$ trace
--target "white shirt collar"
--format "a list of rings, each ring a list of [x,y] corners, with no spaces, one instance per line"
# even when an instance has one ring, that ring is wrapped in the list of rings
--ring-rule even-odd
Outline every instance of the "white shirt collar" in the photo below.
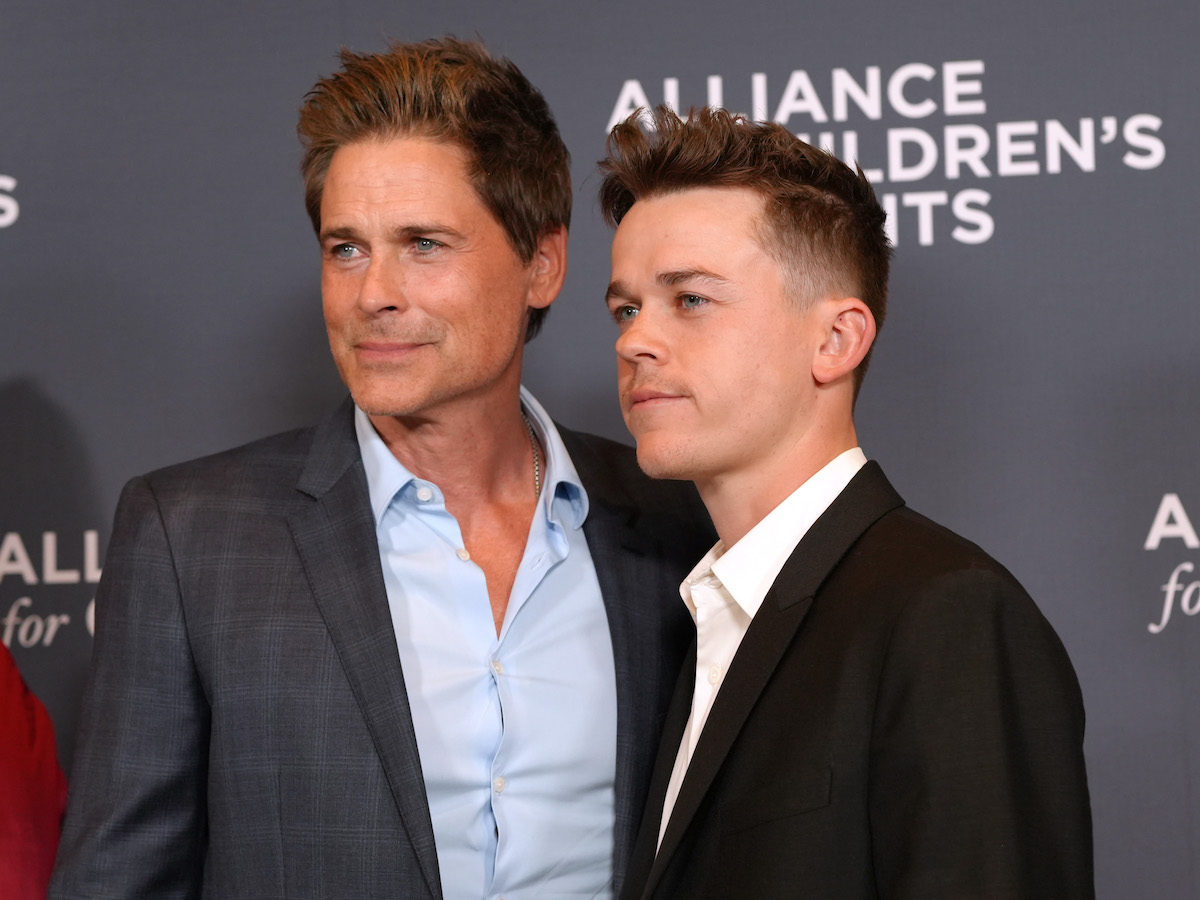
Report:
[[[731,547],[726,548],[720,540],[696,566],[681,585],[681,596],[694,615],[695,609],[690,593],[691,586],[712,574],[716,576],[729,594],[749,617],[753,617],[785,563],[812,525],[834,501],[867,461],[863,451],[857,446],[840,454],[807,480]]]

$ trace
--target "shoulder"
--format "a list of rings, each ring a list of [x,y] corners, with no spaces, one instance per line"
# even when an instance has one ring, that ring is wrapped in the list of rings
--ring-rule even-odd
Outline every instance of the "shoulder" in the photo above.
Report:
[[[869,462],[859,471],[803,537],[783,574],[791,588],[815,593],[819,586],[856,599],[844,601],[848,605],[863,604],[874,612],[896,611],[909,597],[934,585],[961,578],[979,578],[1005,584],[1020,593],[1020,586],[1004,568],[977,545],[908,507],[876,463]]]
[[[216,535],[235,529],[259,530],[266,522],[278,522],[290,516],[303,501],[304,477],[322,469],[344,471],[352,457],[358,459],[351,418],[340,410],[316,426],[290,430],[223,451],[161,468],[129,480],[120,495],[114,521],[113,542],[132,533],[136,541],[164,532],[175,537],[198,530]]]
[[[360,459],[353,421],[353,403],[348,397],[315,425],[290,430],[266,437],[226,450],[162,468],[135,479],[129,484],[147,488],[161,496],[197,495],[206,496],[246,496],[283,491],[294,492],[304,475],[321,485],[335,480],[351,463]]]
[[[803,587],[806,580],[817,579],[821,592],[836,595],[836,604],[851,621],[872,622],[885,630],[904,622],[932,622],[971,619],[994,623],[1012,617],[1045,624],[1038,609],[1013,574],[978,545],[905,505],[876,464],[870,463],[852,481],[800,545],[806,552],[790,568],[791,583]]]
[[[568,429],[556,423],[556,427],[566,449],[581,478],[589,488],[594,482],[610,483],[612,487],[636,484],[640,477],[645,478],[637,466],[635,450],[630,446],[600,436]]]
[[[955,571],[986,571],[1011,580],[1011,575],[977,545],[912,509],[895,490],[878,464],[867,462],[817,521],[801,543],[811,555],[815,547],[823,548],[826,559],[839,575],[857,575],[859,589],[875,582],[890,586],[893,596],[912,587]]]
[[[617,527],[624,541],[636,546],[659,546],[680,563],[678,574],[680,579],[717,539],[709,515],[691,482],[650,479],[638,466],[635,449],[615,441],[558,427],[559,433],[588,494],[590,509],[585,528],[594,540],[602,530]]]
[[[139,580],[147,579],[148,566],[156,565],[167,579],[176,567],[196,564],[196,560],[227,562],[240,553],[258,553],[265,547],[279,548],[291,542],[288,520],[305,505],[306,497],[298,488],[314,441],[314,429],[299,429],[163,468],[134,478],[125,485],[116,507],[105,565],[106,576],[122,573]]]
[[[707,522],[707,514],[691,482],[653,479],[643,473],[638,465],[634,448],[622,443],[595,435],[576,431],[555,425],[591,499],[615,506],[637,507],[645,511],[677,512],[701,517]]]
[[[267,494],[283,490],[294,490],[312,447],[315,428],[304,428],[281,433],[226,450],[162,468],[133,479],[127,490],[136,485],[147,489],[162,500],[175,499],[186,496],[215,498]]]
[[[862,599],[864,614],[884,612],[894,643],[912,642],[910,649],[914,658],[926,657],[931,653],[944,659],[963,654],[981,653],[981,647],[998,641],[1023,656],[1029,653],[1047,653],[1065,663],[1065,652],[1058,637],[1031,596],[1011,572],[978,545],[907,507],[900,507],[880,518],[851,549],[841,570],[850,576],[840,584]]]

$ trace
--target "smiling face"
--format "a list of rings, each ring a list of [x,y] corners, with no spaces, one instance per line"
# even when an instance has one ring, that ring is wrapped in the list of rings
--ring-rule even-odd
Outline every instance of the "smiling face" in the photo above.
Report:
[[[759,243],[762,196],[743,188],[699,188],[639,199],[619,223],[612,247],[612,282],[606,299],[621,331],[617,341],[619,393],[626,424],[636,439],[639,463],[650,476],[693,480],[702,488],[747,475],[753,482],[787,476],[787,467],[799,449],[812,445],[821,425],[814,411],[819,388],[812,374],[813,357],[823,340],[818,304],[788,296],[782,267]]]
[[[523,263],[469,181],[466,153],[455,145],[417,136],[345,145],[334,153],[325,181],[320,207],[323,307],[333,357],[357,404],[375,418],[420,416],[468,402],[486,405],[516,401],[527,309],[548,307],[562,282],[561,261],[549,257],[565,251],[565,231],[545,238],[529,266]]]

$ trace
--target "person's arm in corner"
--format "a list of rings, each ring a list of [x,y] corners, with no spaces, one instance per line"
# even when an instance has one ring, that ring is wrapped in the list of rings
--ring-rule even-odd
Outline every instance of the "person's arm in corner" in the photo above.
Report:
[[[66,782],[58,762],[52,722],[39,700],[27,688],[8,649],[0,643],[0,896],[12,900],[40,900],[45,894],[58,843],[66,795]]]

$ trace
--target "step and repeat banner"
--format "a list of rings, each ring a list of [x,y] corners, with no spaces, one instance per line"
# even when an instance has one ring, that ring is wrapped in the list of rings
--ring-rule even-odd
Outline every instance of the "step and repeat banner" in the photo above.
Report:
[[[316,420],[343,395],[322,332],[317,245],[304,212],[294,129],[299,101],[316,79],[334,70],[339,46],[365,50],[446,33],[485,39],[494,52],[512,58],[547,95],[573,156],[576,199],[568,283],[528,355],[526,383],[562,423],[627,440],[614,397],[614,329],[604,308],[610,238],[594,201],[607,128],[640,106],[715,104],[778,123],[864,167],[882,197],[896,249],[890,311],[857,409],[861,441],[912,506],[978,542],[1018,575],[1061,635],[1079,672],[1088,713],[1087,755],[1094,810],[1098,894],[1106,899],[1200,897],[1200,316],[1196,264],[1200,242],[1199,10],[1195,4],[1170,2],[862,3],[809,6],[759,0],[678,3],[298,2],[82,4],[9,0],[0,16],[0,636],[55,719],[63,765],[69,766],[91,642],[93,603],[118,490],[131,475]]]

